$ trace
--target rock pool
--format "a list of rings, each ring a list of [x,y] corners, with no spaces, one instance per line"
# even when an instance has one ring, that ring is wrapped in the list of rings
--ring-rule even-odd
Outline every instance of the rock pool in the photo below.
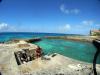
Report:
[[[83,42],[71,41],[67,40],[55,39],[41,39],[43,40],[34,44],[36,44],[40,46],[43,50],[43,51],[45,54],[58,53],[63,55],[74,59],[83,61],[87,62],[92,63],[94,55],[96,51],[96,49],[92,43],[87,42]],[[100,59],[99,61],[100,57],[100,54],[97,62],[100,63]]]

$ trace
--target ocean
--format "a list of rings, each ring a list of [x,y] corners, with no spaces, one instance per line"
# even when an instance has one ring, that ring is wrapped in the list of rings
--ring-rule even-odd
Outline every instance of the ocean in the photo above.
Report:
[[[20,33],[16,32],[4,32],[0,33],[0,42],[4,42],[8,41],[12,39],[23,39],[34,38],[39,37],[43,39],[39,42],[33,43],[34,44],[39,45],[42,49],[45,55],[46,54],[58,53],[60,54],[70,58],[86,62],[92,63],[94,55],[96,51],[96,49],[92,43],[86,42],[81,42],[73,41],[58,39],[47,39],[43,37],[48,36],[77,36],[75,35],[69,34],[65,34],[49,33],[35,33],[29,32],[31,33],[27,32],[18,32]],[[97,63],[100,63],[100,54],[97,61]]]

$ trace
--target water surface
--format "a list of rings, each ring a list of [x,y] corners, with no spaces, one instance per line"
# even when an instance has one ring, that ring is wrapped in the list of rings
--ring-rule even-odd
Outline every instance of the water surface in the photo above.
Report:
[[[55,39],[44,39],[41,41],[34,44],[36,44],[40,46],[43,50],[45,54],[47,54],[58,53],[63,55],[74,59],[83,61],[87,62],[92,63],[94,55],[96,51],[96,49],[92,43],[86,42],[81,42],[73,41],[65,40],[57,39],[59,40]],[[99,54],[98,63],[100,63],[100,59],[99,61],[100,58],[100,55]]]
[[[64,35],[69,36],[73,36],[73,37],[77,35],[70,35],[62,34],[58,34],[54,33],[56,34],[48,33],[29,33],[25,32],[27,33],[23,32],[23,33],[8,32],[6,33],[0,33],[0,42],[4,42],[8,41],[12,39],[23,39],[23,38],[25,39],[30,38],[41,37],[42,39],[43,40],[34,44],[36,44],[40,46],[43,50],[43,51],[45,54],[58,53],[63,55],[74,59],[83,61],[87,62],[91,62],[92,63],[94,55],[96,51],[96,49],[92,43],[84,42],[80,42],[72,41],[57,39],[46,39],[43,37],[48,36],[66,36]],[[98,58],[98,63],[100,63],[100,54]]]

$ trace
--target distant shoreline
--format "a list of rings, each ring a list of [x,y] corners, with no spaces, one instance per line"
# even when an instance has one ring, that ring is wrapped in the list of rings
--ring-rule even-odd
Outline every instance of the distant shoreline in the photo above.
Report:
[[[36,38],[38,37],[42,39],[45,39],[46,38],[46,39],[63,39],[63,40],[81,41],[81,42],[92,42],[93,40],[98,39],[100,38],[100,36],[98,37],[97,36],[81,35],[80,34],[63,34],[63,33],[42,33],[42,32],[0,32],[1,37],[2,35],[5,35],[5,37],[10,35],[11,36],[11,35],[14,35],[16,38],[13,38],[11,37],[11,38],[10,37],[8,41],[3,41],[4,43],[6,43],[10,41],[10,42],[15,42],[19,40],[30,40],[30,39],[34,39],[36,37]],[[27,37],[27,34],[30,34],[28,36],[31,35],[29,38],[25,39],[24,37]],[[18,38],[16,36],[18,34]],[[22,36],[19,36],[19,35],[22,35]],[[21,37],[20,39],[19,37]],[[1,41],[2,44],[2,41]],[[22,36],[24,36],[22,37]],[[34,37],[34,36],[36,36]],[[23,34],[23,35],[22,34]]]
[[[87,42],[91,42],[96,39],[99,39],[99,37],[95,36],[47,36],[44,38],[51,39],[62,39],[67,40],[78,41]]]

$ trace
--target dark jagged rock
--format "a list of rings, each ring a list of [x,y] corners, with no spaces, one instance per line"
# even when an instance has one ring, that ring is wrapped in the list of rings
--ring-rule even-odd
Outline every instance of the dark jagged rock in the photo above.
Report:
[[[96,53],[95,53],[93,61],[93,65],[94,75],[97,75],[96,66],[96,64],[97,58],[100,53],[100,40],[93,40],[93,43],[94,45],[97,49]]]
[[[14,52],[14,53],[16,60],[17,64],[20,65],[33,60],[42,56],[42,50],[38,45],[37,49],[30,49],[32,50],[26,49],[22,49],[22,51],[20,51]]]
[[[10,43],[17,43],[22,39],[11,39],[7,42]]]
[[[41,38],[33,38],[31,39],[11,39],[7,42],[10,43],[17,43],[22,40],[27,41],[25,42],[31,43],[41,41]]]
[[[31,43],[41,41],[41,38],[32,38],[34,39],[30,39],[26,40],[26,42]]]
[[[24,49],[24,50],[13,53],[15,54],[16,61],[18,65],[20,65],[24,63],[24,62],[28,62],[34,60],[34,52],[35,54],[34,50]]]

